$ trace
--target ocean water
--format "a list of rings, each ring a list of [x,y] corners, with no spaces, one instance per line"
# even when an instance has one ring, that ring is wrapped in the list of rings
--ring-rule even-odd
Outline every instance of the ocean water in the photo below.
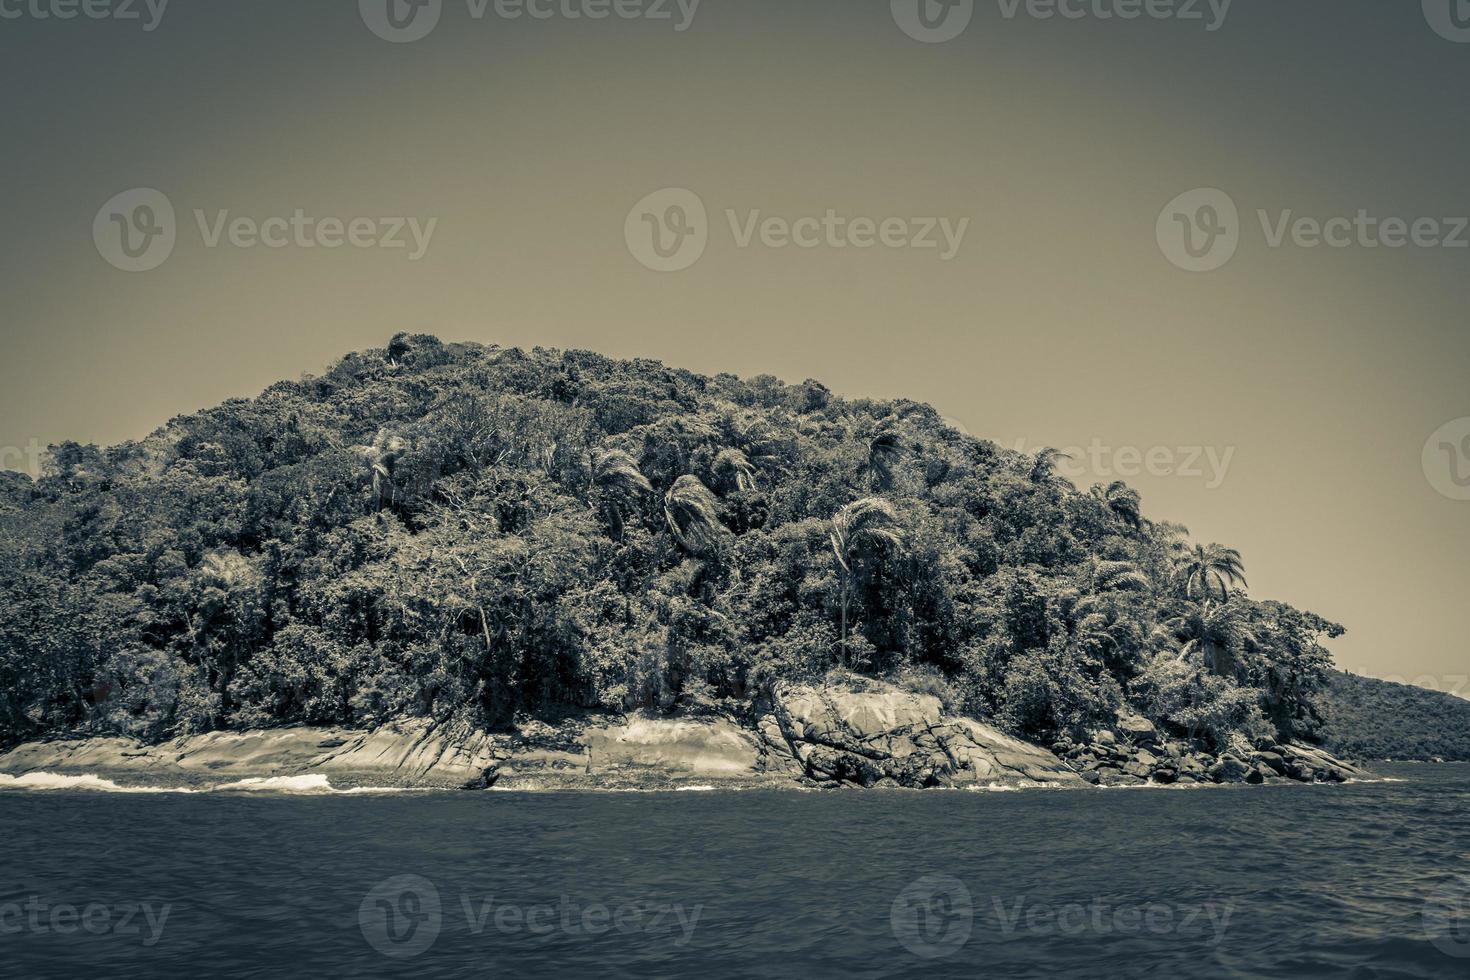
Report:
[[[398,977],[963,978],[1470,977],[1470,765],[1380,766],[1397,781],[1346,785],[1020,792],[332,793],[324,785],[260,784],[211,793],[130,793],[40,777],[0,784],[0,977]]]

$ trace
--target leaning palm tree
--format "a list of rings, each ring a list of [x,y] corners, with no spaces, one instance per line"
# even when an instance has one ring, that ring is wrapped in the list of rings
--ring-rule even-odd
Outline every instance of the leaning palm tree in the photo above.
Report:
[[[1108,511],[1131,527],[1138,528],[1141,523],[1141,496],[1123,481],[1115,480],[1106,486],[1094,485],[1091,489],[1091,495],[1101,503]]]
[[[672,534],[684,549],[694,555],[705,555],[716,548],[725,530],[718,517],[718,502],[713,493],[696,477],[686,474],[677,479],[665,496],[665,516]]]
[[[640,471],[636,461],[626,452],[614,449],[598,453],[592,461],[592,483],[602,500],[605,517],[616,538],[622,539],[626,515],[644,495],[652,492],[652,486]]]
[[[859,565],[869,561],[884,548],[902,552],[904,545],[902,530],[896,511],[887,501],[876,498],[865,498],[844,506],[833,519],[830,538],[840,580],[841,638],[841,658],[843,666],[847,666],[848,652],[849,614],[852,596],[856,583],[856,571]]]
[[[1156,638],[1180,643],[1175,661],[1183,663],[1198,655],[1204,668],[1220,676],[1230,677],[1236,673],[1237,653],[1247,644],[1257,642],[1257,637],[1248,624],[1240,607],[1235,603],[1208,599],[1202,604],[1189,604],[1185,611],[1161,623],[1155,634]]]
[[[721,451],[716,457],[711,467],[712,474],[726,487],[732,487],[738,491],[752,491],[756,489],[756,469],[744,452],[738,449],[728,448]]]
[[[1228,598],[1231,586],[1237,584],[1246,585],[1241,554],[1236,550],[1212,543],[1208,545],[1197,545],[1182,554],[1176,566],[1176,576],[1183,586],[1186,598],[1208,598],[1217,594],[1223,600]]]
[[[394,472],[397,462],[410,445],[407,440],[385,428],[380,429],[370,445],[355,447],[355,451],[370,463],[372,488],[376,506],[381,509],[386,499],[390,506],[396,502],[397,487],[394,481]]]
[[[867,444],[865,465],[873,490],[887,490],[892,488],[896,467],[904,455],[904,450],[899,432],[895,429],[896,421],[890,417],[880,423],[873,438]]]
[[[1071,460],[1075,458],[1070,454],[1051,447],[1044,447],[1035,454],[1028,474],[1030,481],[1041,484],[1049,484],[1062,479],[1056,471],[1057,461],[1063,459]]]

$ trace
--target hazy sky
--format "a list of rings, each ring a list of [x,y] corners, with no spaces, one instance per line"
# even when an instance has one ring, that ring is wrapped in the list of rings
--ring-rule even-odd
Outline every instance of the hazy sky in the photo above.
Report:
[[[493,0],[444,0],[390,26],[382,0],[179,0],[128,5],[140,19],[55,18],[56,0],[0,0],[3,358],[0,445],[13,468],[31,443],[136,439],[170,418],[311,371],[405,329],[461,340],[593,349],[706,371],[818,378],[845,395],[926,400],[973,432],[1010,446],[1081,448],[1080,485],[1129,474],[1149,513],[1242,550],[1254,594],[1285,599],[1346,624],[1338,663],[1354,671],[1470,690],[1465,621],[1470,524],[1470,421],[1432,432],[1470,415],[1470,247],[1460,216],[1470,214],[1470,2],[1458,30],[1447,0],[1152,0],[1063,0],[1071,18],[1003,0],[928,8],[929,34],[905,0],[688,0]],[[1318,245],[1300,217],[1326,222],[1337,246]],[[668,249],[684,243],[667,261],[651,248],[655,225]],[[126,256],[119,220],[141,254]],[[1182,248],[1186,220],[1198,260]]]

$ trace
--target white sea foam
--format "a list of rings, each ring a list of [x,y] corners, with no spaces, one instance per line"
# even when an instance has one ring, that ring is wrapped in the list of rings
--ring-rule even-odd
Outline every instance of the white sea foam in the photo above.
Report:
[[[28,773],[18,776],[0,774],[0,789],[29,790],[39,791],[76,790],[116,793],[191,793],[195,790],[180,787],[172,788],[163,788],[140,786],[124,786],[93,774],[71,775],[41,771]]]
[[[39,791],[85,791],[115,793],[203,793],[219,791],[236,792],[259,792],[295,795],[365,795],[419,791],[412,788],[384,787],[359,787],[339,789],[332,786],[327,776],[321,774],[249,778],[227,783],[198,788],[170,787],[125,786],[95,774],[70,775],[41,771],[15,776],[0,774],[0,789]]]

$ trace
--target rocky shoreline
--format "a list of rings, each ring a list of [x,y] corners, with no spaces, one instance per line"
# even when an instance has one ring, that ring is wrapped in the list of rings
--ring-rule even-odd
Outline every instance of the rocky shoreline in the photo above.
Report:
[[[370,732],[306,727],[202,734],[150,746],[124,738],[85,738],[26,743],[0,755],[0,785],[33,774],[99,777],[121,787],[243,790],[302,787],[331,792],[367,788],[550,790],[810,788],[1087,788],[1152,784],[1334,782],[1371,776],[1308,745],[1260,745],[1255,752],[1208,755],[1200,743],[1169,738],[1144,719],[1122,714],[1117,725],[1082,744],[1062,740],[1049,750],[1014,738],[983,722],[945,713],[939,699],[877,682],[842,687],[790,686],[779,689],[765,713],[745,724],[727,717],[590,716],[554,725],[531,721],[510,734],[452,731],[418,718],[391,723]]]

